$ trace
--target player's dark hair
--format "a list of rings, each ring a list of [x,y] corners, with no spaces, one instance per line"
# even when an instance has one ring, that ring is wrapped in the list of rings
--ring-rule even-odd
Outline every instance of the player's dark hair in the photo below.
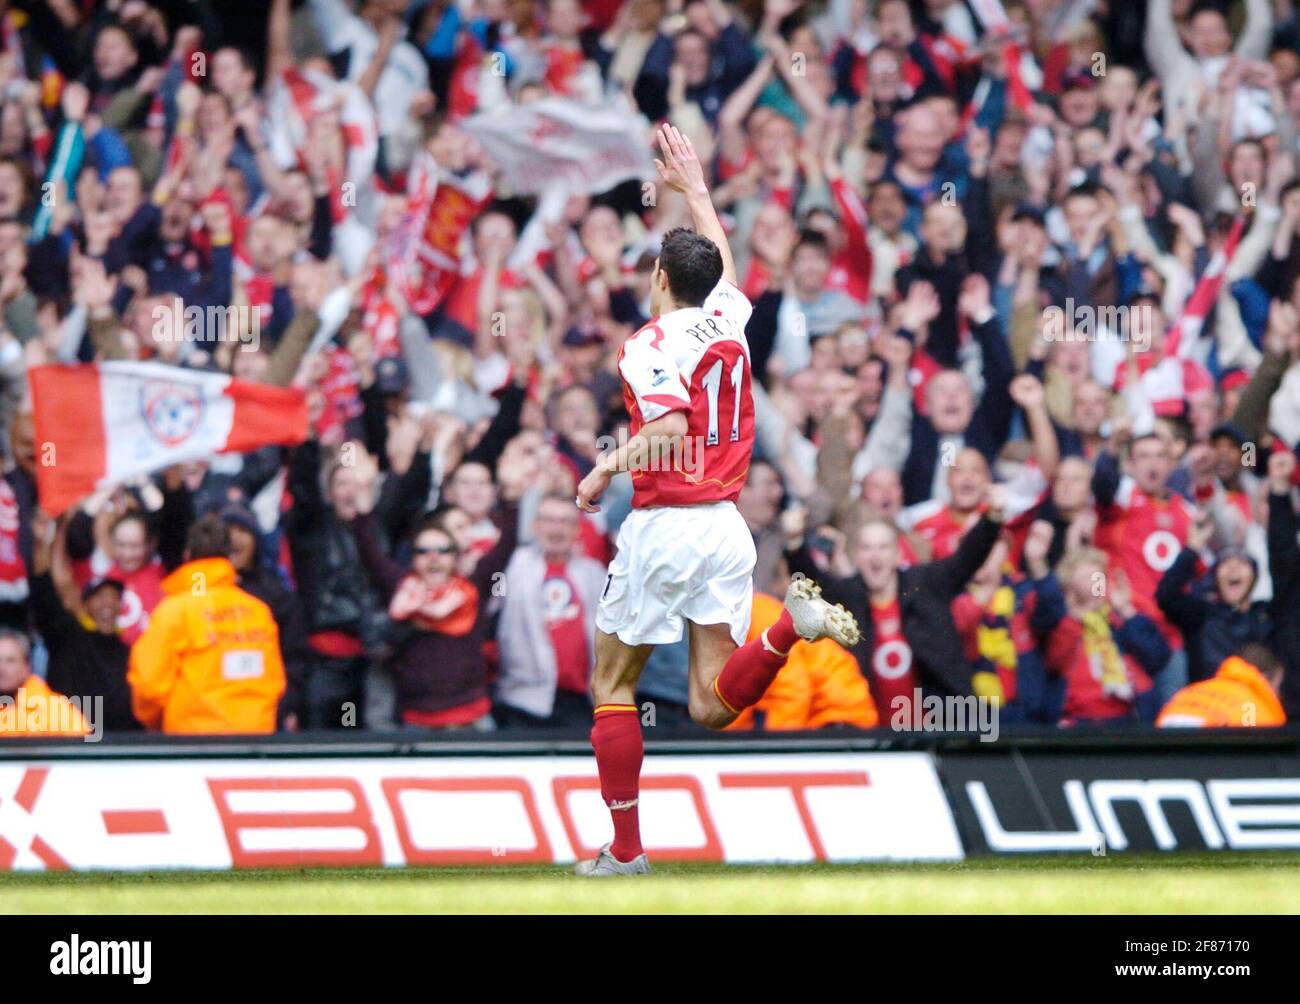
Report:
[[[718,247],[709,239],[691,230],[679,227],[671,230],[664,235],[659,256],[659,267],[667,276],[668,286],[674,300],[681,305],[700,306],[717,285],[723,274],[723,261]]]
[[[229,526],[216,513],[209,513],[199,518],[189,529],[186,539],[186,551],[189,561],[215,557],[229,557],[231,549]]]

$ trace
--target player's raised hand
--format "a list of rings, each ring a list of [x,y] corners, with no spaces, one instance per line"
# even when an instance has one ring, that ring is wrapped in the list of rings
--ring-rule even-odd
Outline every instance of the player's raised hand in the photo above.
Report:
[[[594,504],[607,488],[612,478],[612,474],[603,468],[602,464],[598,462],[579,484],[575,501],[578,508],[585,512],[595,513],[600,511],[600,507]]]
[[[655,159],[654,163],[661,178],[672,190],[686,194],[708,193],[702,166],[690,140],[672,124],[664,124],[658,132],[658,141],[664,160]]]

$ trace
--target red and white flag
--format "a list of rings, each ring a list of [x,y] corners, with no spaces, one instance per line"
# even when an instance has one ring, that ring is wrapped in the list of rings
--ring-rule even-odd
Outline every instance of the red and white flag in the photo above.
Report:
[[[1188,300],[1179,318],[1167,333],[1164,340],[1164,357],[1169,358],[1190,353],[1200,333],[1206,318],[1216,302],[1223,284],[1226,269],[1234,257],[1245,223],[1245,215],[1237,215],[1222,247],[1214,254]]]
[[[337,181],[353,183],[358,191],[369,182],[375,166],[378,149],[378,128],[373,108],[363,92],[353,84],[338,81],[319,71],[289,67],[273,85],[267,102],[268,140],[273,156],[282,167],[297,166],[305,162],[304,154],[310,125],[319,115],[336,112],[345,148],[344,176]]]
[[[145,362],[109,362],[90,365],[42,365],[29,370],[37,448],[37,481],[41,508],[54,516],[99,490],[180,462],[203,459],[217,453],[250,451],[269,445],[302,443],[308,432],[308,408],[303,391],[235,380],[225,375]]]
[[[501,111],[483,112],[464,121],[460,127],[479,142],[498,169],[504,185],[518,195],[538,195],[561,183],[577,194],[603,192],[626,180],[652,181],[654,174],[645,120],[621,98],[595,106],[566,98],[550,97]]]
[[[381,255],[385,266],[395,277],[413,312],[422,316],[429,314],[439,306],[461,277],[463,238],[475,216],[489,203],[493,195],[492,181],[486,173],[477,169],[463,175],[441,170],[428,152],[421,152],[408,173],[407,206],[402,218],[384,243]]]

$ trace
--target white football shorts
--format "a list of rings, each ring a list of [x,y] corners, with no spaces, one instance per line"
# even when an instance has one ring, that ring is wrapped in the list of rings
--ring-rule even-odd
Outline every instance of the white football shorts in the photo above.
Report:
[[[693,506],[635,508],[622,523],[617,539],[617,554],[610,566],[596,615],[596,627],[630,645],[673,643],[683,638],[684,620],[703,625],[727,624],[737,645],[744,645],[752,613],[753,573],[757,556],[751,532],[733,502],[726,501]]]

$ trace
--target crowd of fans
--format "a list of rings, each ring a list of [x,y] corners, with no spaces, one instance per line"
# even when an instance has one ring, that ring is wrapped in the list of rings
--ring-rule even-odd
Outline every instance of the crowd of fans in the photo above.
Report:
[[[734,728],[884,727],[918,695],[988,697],[1006,720],[1057,724],[1188,721],[1272,725],[1300,712],[1300,560],[1294,499],[1300,423],[1300,20],[1290,0],[1190,4],[1187,0],[590,0],[270,0],[269,6],[133,0],[0,0],[0,428],[8,469],[0,490],[0,693],[39,675],[42,691],[104,698],[104,727],[190,732],[413,727],[486,731],[540,725],[587,730],[595,608],[632,483],[621,475],[594,516],[574,507],[575,485],[629,420],[616,370],[621,343],[643,325],[657,238],[684,219],[681,203],[632,179],[605,192],[567,191],[556,206],[513,191],[465,123],[547,99],[626,109],[645,137],[665,118],[687,133],[709,166],[748,298],[758,445],[738,506],[758,544],[753,632],[774,621],[790,574],[809,574],[860,620],[860,645],[801,644],[762,703]],[[312,413],[307,442],[185,463],[100,493],[55,520],[41,511],[27,369],[41,364],[146,358],[306,390]],[[450,279],[427,310],[382,251],[412,204],[408,175],[426,152],[462,201]],[[183,605],[196,566],[231,606],[258,597],[256,637],[276,639],[258,673],[213,655]],[[639,693],[655,725],[688,725],[686,642],[654,653]],[[256,312],[258,340],[158,337],[158,309],[237,305]],[[303,111],[296,140],[283,138],[300,87],[332,97]],[[980,518],[995,501],[1006,521]]]

